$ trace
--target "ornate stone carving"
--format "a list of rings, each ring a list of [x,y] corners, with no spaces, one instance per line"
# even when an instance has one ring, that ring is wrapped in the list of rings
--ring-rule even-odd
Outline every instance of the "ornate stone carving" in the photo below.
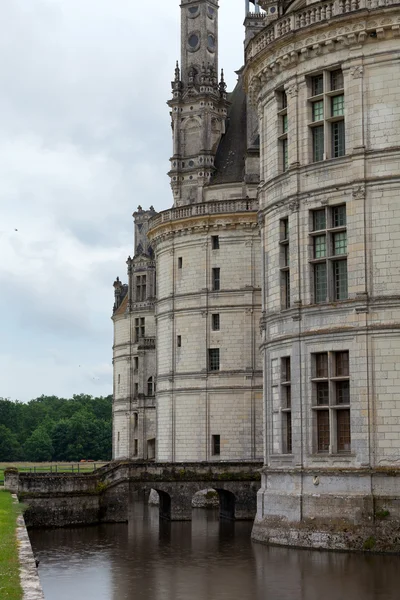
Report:
[[[286,90],[287,95],[291,97],[296,97],[298,93],[298,88],[297,84],[291,84]]]
[[[357,200],[361,200],[365,198],[366,194],[365,187],[363,186],[356,186],[355,188],[354,186],[352,193],[353,199]]]
[[[288,206],[289,206],[289,210],[293,213],[293,212],[297,212],[299,209],[300,204],[298,199],[295,199],[291,201]]]
[[[355,79],[361,78],[363,73],[363,67],[360,65],[356,66],[351,67],[350,71],[350,75]]]

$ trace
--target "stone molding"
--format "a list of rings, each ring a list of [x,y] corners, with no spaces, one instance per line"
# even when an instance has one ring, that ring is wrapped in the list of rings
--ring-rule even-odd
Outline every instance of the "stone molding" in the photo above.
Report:
[[[334,21],[328,19],[311,21],[305,28],[304,32],[294,29],[287,29],[278,39],[270,35],[271,27],[267,27],[252,40],[252,51],[248,50],[244,78],[245,86],[252,104],[256,105],[258,101],[260,92],[268,81],[274,79],[277,74],[293,67],[299,63],[319,55],[336,52],[339,46],[346,48],[363,45],[372,32],[378,41],[384,39],[389,35],[396,37],[400,37],[400,15],[398,4],[391,4],[389,0],[385,0],[386,7],[379,7],[379,14],[374,15],[370,10],[361,12],[361,10],[339,13]],[[352,77],[360,77],[362,73],[362,67],[353,67]],[[297,13],[287,15],[286,19],[293,19]],[[296,31],[296,42],[292,41],[292,34]],[[279,38],[287,35],[287,43]],[[319,2],[311,10],[318,10]],[[358,5],[366,3],[357,0]],[[273,27],[280,25],[278,20]]]

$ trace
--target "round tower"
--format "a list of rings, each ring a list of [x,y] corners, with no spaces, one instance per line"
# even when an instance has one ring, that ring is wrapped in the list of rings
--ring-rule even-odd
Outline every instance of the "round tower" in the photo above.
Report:
[[[399,154],[400,150],[399,83],[398,77],[400,6],[399,2],[366,0],[276,3],[259,0],[266,13],[263,29],[247,44],[244,79],[247,91],[258,112],[261,144],[261,182],[259,190],[263,280],[262,350],[264,375],[265,437],[265,463],[253,537],[280,544],[362,549],[363,541],[373,534],[379,544],[392,544],[394,535],[384,529],[376,514],[390,515],[392,531],[397,535],[400,513],[395,498],[400,495],[399,478],[393,477],[399,465],[400,401],[397,392],[400,385],[400,309],[398,260],[400,256]]]

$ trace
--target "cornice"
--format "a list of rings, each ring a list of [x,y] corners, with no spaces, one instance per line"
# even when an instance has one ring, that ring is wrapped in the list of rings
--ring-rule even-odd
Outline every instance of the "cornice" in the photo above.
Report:
[[[215,228],[258,228],[257,215],[257,211],[249,211],[242,213],[229,213],[206,215],[193,216],[172,221],[165,222],[158,225],[149,231],[148,236],[151,241],[156,244],[180,234],[207,233],[211,228],[215,233]]]
[[[274,79],[278,74],[295,67],[300,63],[321,55],[326,55],[344,49],[349,49],[363,46],[371,34],[374,38],[376,43],[384,39],[400,37],[400,6],[396,5],[369,10],[365,9],[335,16],[329,20],[319,21],[301,29],[289,30],[277,39],[272,39],[256,54],[248,58],[244,73],[244,86],[253,105],[257,103],[260,91],[267,82]],[[356,70],[352,73],[352,77],[359,77],[362,73]]]

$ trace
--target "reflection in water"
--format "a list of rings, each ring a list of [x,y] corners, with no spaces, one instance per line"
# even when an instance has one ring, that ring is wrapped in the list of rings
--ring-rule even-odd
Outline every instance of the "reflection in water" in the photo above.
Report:
[[[193,510],[193,522],[159,522],[157,507],[146,507],[140,502],[133,502],[131,508],[129,524],[103,525],[94,527],[51,530],[32,530],[30,534],[35,554],[40,560],[39,572],[47,600],[225,600],[343,600],[395,600],[400,597],[398,590],[398,573],[400,557],[394,556],[385,557],[327,553],[264,547],[250,541],[251,523],[241,522],[218,521],[218,511]]]

